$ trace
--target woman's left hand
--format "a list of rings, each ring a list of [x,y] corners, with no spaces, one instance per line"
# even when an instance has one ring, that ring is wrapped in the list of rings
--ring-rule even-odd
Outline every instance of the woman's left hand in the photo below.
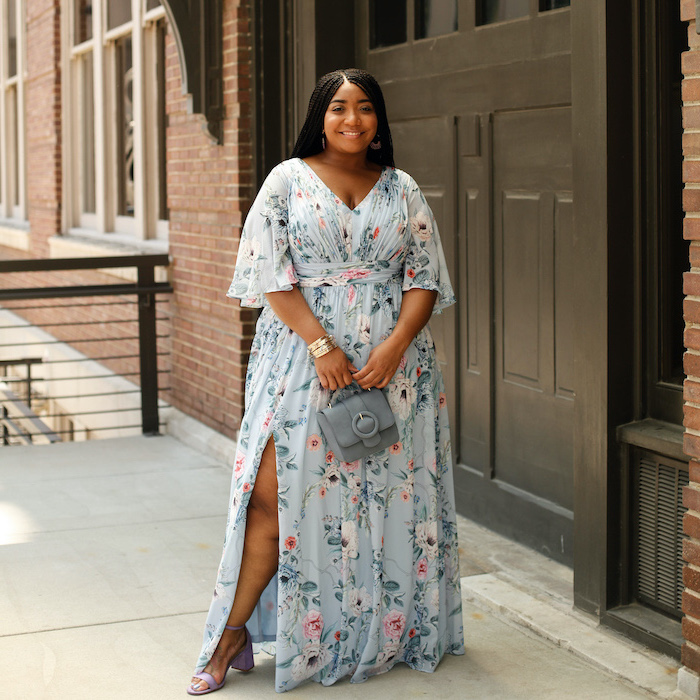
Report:
[[[382,389],[389,384],[397,369],[405,350],[389,337],[370,351],[367,363],[357,372],[352,373],[352,377],[362,389],[368,389],[374,386]]]

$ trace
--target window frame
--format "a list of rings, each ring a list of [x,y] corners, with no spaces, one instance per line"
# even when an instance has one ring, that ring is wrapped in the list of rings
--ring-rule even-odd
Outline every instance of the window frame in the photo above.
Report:
[[[64,100],[64,138],[64,180],[72,186],[64,188],[65,215],[62,228],[65,233],[105,243],[130,241],[137,248],[156,243],[167,246],[169,222],[158,218],[161,181],[157,174],[160,168],[158,159],[166,155],[148,146],[153,142],[162,142],[165,136],[158,131],[165,128],[165,120],[148,120],[144,118],[153,97],[147,93],[158,87],[157,76],[151,75],[158,57],[151,55],[156,43],[153,36],[157,31],[158,22],[163,22],[167,28],[166,12],[162,5],[146,12],[146,0],[131,0],[132,20],[107,31],[107,0],[92,0],[92,38],[80,44],[74,45],[77,0],[62,0],[66,8],[64,33],[64,73],[70,81],[66,87],[68,98]],[[117,42],[129,35],[132,43],[133,155],[134,168],[133,183],[134,216],[119,214],[119,178],[125,169],[120,167],[119,138],[120,130],[117,89]],[[82,108],[79,75],[74,66],[79,56],[92,50],[93,61],[95,196],[95,213],[85,212],[82,200],[81,176],[83,148],[80,139],[80,132],[70,126],[80,121]]]
[[[17,70],[15,75],[8,77],[9,65],[9,34],[3,22],[0,26],[4,27],[0,34],[0,220],[6,223],[24,225],[27,220],[26,189],[26,127],[25,88],[27,63],[26,59],[25,0],[0,0],[0,17],[7,17],[10,3],[15,4],[15,28],[17,40],[16,55]],[[12,148],[4,146],[13,141]],[[16,128],[16,139],[13,133]]]

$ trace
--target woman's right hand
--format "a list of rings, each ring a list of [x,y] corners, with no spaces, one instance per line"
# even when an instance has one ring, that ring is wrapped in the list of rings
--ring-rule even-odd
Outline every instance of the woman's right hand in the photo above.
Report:
[[[319,357],[314,359],[316,371],[321,384],[324,389],[334,390],[345,387],[351,384],[353,380],[350,372],[357,372],[358,370],[345,354],[341,348],[337,347],[329,352]]]

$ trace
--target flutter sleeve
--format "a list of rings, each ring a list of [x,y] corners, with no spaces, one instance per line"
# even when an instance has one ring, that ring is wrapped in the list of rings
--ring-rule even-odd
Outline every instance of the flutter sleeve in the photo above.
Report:
[[[407,197],[409,224],[411,237],[409,249],[404,262],[404,274],[402,290],[406,291],[416,288],[438,291],[433,313],[439,313],[445,308],[455,303],[456,299],[451,285],[437,225],[432,212],[423,194],[412,177],[409,181]]]
[[[233,278],[226,296],[240,299],[243,307],[262,307],[266,304],[265,292],[290,291],[297,280],[289,249],[287,233],[288,221],[288,178],[281,163],[273,169],[265,180],[247,215],[242,231]]]

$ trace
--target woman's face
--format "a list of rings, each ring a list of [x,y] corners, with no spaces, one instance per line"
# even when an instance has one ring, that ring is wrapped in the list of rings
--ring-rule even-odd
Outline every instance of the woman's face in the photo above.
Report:
[[[342,153],[353,154],[366,151],[377,132],[378,121],[374,107],[367,95],[360,87],[345,80],[332,97],[324,117],[324,130],[327,150],[334,150]]]

